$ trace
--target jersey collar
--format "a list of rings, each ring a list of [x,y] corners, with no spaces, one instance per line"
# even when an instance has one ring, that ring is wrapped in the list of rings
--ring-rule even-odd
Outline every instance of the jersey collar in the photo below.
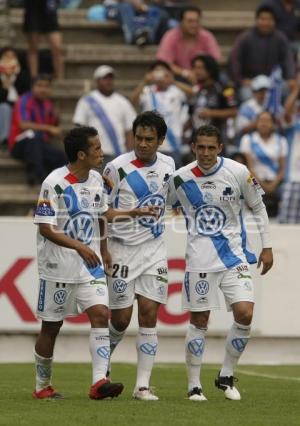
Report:
[[[223,165],[224,159],[223,157],[218,157],[217,159],[217,163],[211,168],[207,170],[202,169],[196,162],[196,166],[192,169],[193,174],[197,177],[205,177],[210,176],[218,172]]]

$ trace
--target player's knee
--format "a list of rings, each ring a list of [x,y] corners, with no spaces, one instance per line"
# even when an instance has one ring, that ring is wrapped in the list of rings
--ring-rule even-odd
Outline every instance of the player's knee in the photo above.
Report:
[[[146,311],[140,312],[138,316],[139,326],[147,328],[153,328],[156,326],[157,318],[156,312],[149,310],[151,311]]]
[[[121,332],[126,330],[129,325],[130,321],[130,318],[126,316],[122,316],[117,318],[113,318],[112,317],[111,322],[113,326],[116,330]]]
[[[250,325],[252,321],[253,315],[253,310],[251,309],[247,309],[249,310],[245,310],[239,313],[235,319],[239,324],[246,325]]]
[[[94,328],[104,328],[108,327],[108,312],[105,310],[100,310],[92,313],[94,314],[90,316],[90,318],[91,326]]]
[[[41,334],[42,334],[55,338],[58,334],[62,325],[63,325],[63,321],[55,322],[51,322],[43,321],[42,326]]]
[[[191,312],[190,321],[191,324],[198,328],[207,328],[208,325],[209,315],[211,313],[207,312],[200,312],[202,313],[196,312]]]

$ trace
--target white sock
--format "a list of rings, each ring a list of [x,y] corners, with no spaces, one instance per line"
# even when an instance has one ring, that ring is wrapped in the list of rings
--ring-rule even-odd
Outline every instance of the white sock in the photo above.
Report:
[[[108,364],[108,368],[109,376],[111,373],[111,357],[113,352],[119,343],[120,343],[124,336],[126,330],[122,331],[120,331],[116,330],[110,321],[109,326],[110,346],[110,359]]]
[[[187,369],[188,381],[188,391],[192,390],[195,387],[202,388],[200,380],[200,373],[203,355],[205,347],[205,334],[208,328],[198,328],[191,324],[189,324],[187,331],[185,343],[186,365]]]
[[[137,355],[138,360],[137,371],[137,377],[135,389],[138,389],[144,387],[149,388],[150,378],[154,362],[158,344],[157,332],[156,328],[147,328],[139,327],[136,343]]]
[[[52,369],[52,362],[53,358],[45,358],[34,352],[35,359],[36,381],[36,391],[39,391],[51,385]]]
[[[111,355],[117,346],[123,338],[124,334],[125,334],[125,330],[123,331],[119,331],[114,328],[110,321],[109,326],[110,345]]]
[[[106,377],[110,355],[110,354],[109,328],[91,328],[90,332],[89,345],[92,361],[92,376],[93,374],[92,382],[93,384],[102,379]]]
[[[228,377],[233,376],[233,371],[237,364],[239,359],[243,352],[247,344],[250,337],[250,333],[251,325],[242,325],[234,322],[231,328],[227,337],[225,349],[225,356],[222,368],[220,374],[223,377],[227,376]]]

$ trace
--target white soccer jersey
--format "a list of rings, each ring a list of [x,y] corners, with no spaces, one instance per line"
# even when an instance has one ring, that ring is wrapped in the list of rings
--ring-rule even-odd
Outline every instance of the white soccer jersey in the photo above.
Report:
[[[136,112],[130,102],[123,96],[115,92],[109,96],[105,96],[96,89],[89,94],[84,96],[78,101],[73,118],[73,123],[82,125],[95,127],[99,134],[103,151],[105,155],[119,155],[126,152],[125,139],[125,132],[132,130],[132,123],[136,116]]]
[[[256,263],[256,257],[246,248],[247,240],[246,233],[242,218],[241,210],[245,201],[250,208],[260,202],[262,190],[245,166],[230,159],[220,158],[216,170],[210,174],[204,175],[198,166],[196,161],[176,171],[171,180],[170,184],[171,196],[173,203],[178,200],[182,207],[186,219],[188,234],[186,256],[186,271],[191,272],[214,272],[226,270],[245,262]]]
[[[43,182],[34,220],[35,225],[44,223],[55,225],[68,236],[85,244],[95,251],[100,258],[100,239],[98,217],[108,209],[107,196],[103,189],[103,181],[101,175],[95,171],[90,171],[88,179],[81,183],[74,175],[70,173],[68,168],[65,166],[53,171]],[[37,235],[38,269],[41,279],[66,283],[82,283],[105,278],[102,266],[90,269],[84,261],[75,250],[62,247],[43,237],[38,230]]]
[[[157,238],[163,233],[164,229],[163,219],[168,191],[170,178],[175,169],[174,160],[170,157],[157,152],[157,160],[151,165],[146,165],[136,158],[134,151],[124,154],[107,164],[103,174],[111,180],[113,186],[108,188],[110,203],[115,208],[130,210],[134,208],[145,206],[154,205],[161,207],[161,215],[159,220],[157,221],[150,217],[145,217],[133,219],[125,222],[116,222],[110,226],[109,236],[124,244],[133,245],[144,243],[148,240]]]
[[[183,130],[184,125],[188,118],[188,110],[186,96],[183,91],[178,88],[174,85],[169,86],[167,90],[163,91],[158,90],[156,85],[149,86],[145,86],[141,95],[140,96],[140,103],[142,111],[155,110],[161,113],[165,120],[168,127],[167,135],[164,142],[160,147],[160,151],[169,152],[173,152],[180,151],[181,144],[182,144]]]
[[[279,171],[279,160],[282,158],[287,156],[288,146],[286,138],[274,132],[266,142],[262,139],[258,132],[254,132],[246,135],[241,139],[240,151],[251,156],[253,160],[253,172],[259,180],[269,180],[271,181],[275,179]]]

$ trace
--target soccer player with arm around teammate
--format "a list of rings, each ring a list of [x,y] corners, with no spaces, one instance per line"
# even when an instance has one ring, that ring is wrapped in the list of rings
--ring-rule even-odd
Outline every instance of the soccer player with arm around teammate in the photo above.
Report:
[[[211,310],[219,309],[218,286],[223,293],[228,310],[233,312],[234,321],[226,340],[225,356],[222,368],[214,384],[225,393],[225,397],[232,400],[240,400],[240,393],[234,385],[234,369],[249,340],[254,303],[253,285],[248,263],[256,263],[256,256],[248,250],[246,234],[241,211],[244,201],[252,211],[261,236],[262,247],[257,266],[263,265],[261,274],[265,275],[272,266],[273,260],[267,213],[261,197],[263,191],[244,165],[226,158],[219,157],[222,147],[219,130],[211,125],[205,125],[198,128],[192,147],[196,161],[176,171],[170,182],[171,199],[173,204],[177,200],[181,205],[187,222],[188,234],[186,253],[186,270],[182,294],[184,308],[190,311],[190,322],[187,332],[185,346],[188,381],[188,398],[194,401],[205,401],[200,380],[200,372],[205,343],[205,335]]]
[[[161,216],[157,221],[152,218],[135,219],[129,224],[113,223],[109,232],[108,248],[112,256],[112,274],[109,278],[109,304],[111,311],[110,333],[111,353],[121,340],[131,320],[134,299],[137,298],[139,327],[136,344],[138,362],[136,383],[133,395],[134,399],[149,401],[159,400],[151,391],[149,383],[158,344],[156,326],[158,311],[160,304],[165,304],[167,299],[167,285],[168,281],[166,248],[162,236],[164,229],[163,217],[168,193],[170,176],[175,170],[174,159],[157,151],[162,144],[166,135],[167,127],[163,118],[160,114],[154,111],[147,111],[137,116],[133,124],[134,148],[132,152],[124,154],[107,164],[104,174],[112,183],[109,196],[111,205],[115,208],[127,209],[153,205],[161,208]]]
[[[157,210],[153,207],[120,211],[109,208],[101,175],[93,169],[99,168],[103,160],[103,154],[97,130],[89,126],[72,129],[65,137],[64,144],[69,164],[53,171],[43,182],[34,221],[38,225],[37,242],[38,265],[40,281],[37,314],[42,321],[41,330],[35,345],[36,387],[32,396],[39,399],[50,398],[62,398],[60,394],[55,391],[51,384],[53,351],[57,336],[65,318],[79,314],[79,309],[87,314],[91,324],[89,344],[92,361],[93,379],[89,395],[91,399],[100,399],[117,396],[123,391],[122,383],[111,383],[106,377],[110,353],[110,346],[108,324],[108,293],[105,275],[101,259],[99,224],[100,220],[127,220],[133,217],[157,217]],[[101,248],[105,250],[104,239]],[[107,260],[107,253],[102,254]]]

